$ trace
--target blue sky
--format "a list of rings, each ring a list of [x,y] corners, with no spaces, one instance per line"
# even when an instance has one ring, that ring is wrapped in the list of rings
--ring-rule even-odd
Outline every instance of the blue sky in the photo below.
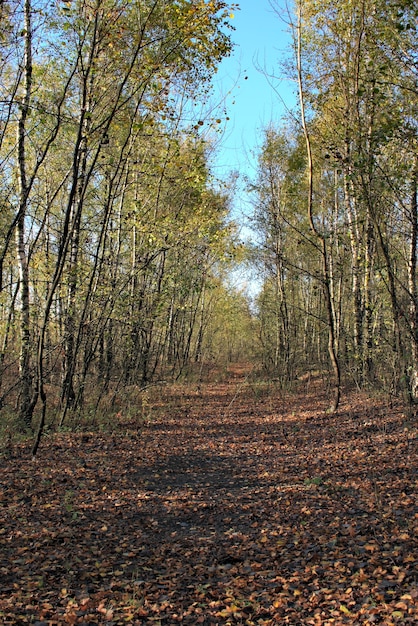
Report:
[[[239,171],[239,177],[231,216],[241,225],[240,236],[243,240],[250,241],[255,237],[248,225],[247,217],[252,211],[250,199],[245,189],[245,177],[254,178],[256,172],[257,154],[263,139],[262,130],[273,122],[279,123],[286,114],[286,107],[293,108],[295,101],[295,84],[285,79],[280,65],[284,58],[289,56],[290,38],[285,24],[274,11],[270,0],[235,0],[241,9],[235,11],[232,23],[235,28],[231,35],[235,47],[231,56],[222,62],[214,79],[214,102],[219,103],[225,96],[225,113],[218,118],[230,117],[224,128],[224,134],[220,136],[213,162],[213,170],[216,177],[227,179],[231,171]],[[244,289],[252,298],[259,290],[259,281],[243,267],[230,277],[235,288]],[[274,7],[285,7],[285,0],[273,0]],[[274,74],[275,78],[267,78],[265,74],[270,75]]]
[[[223,137],[219,142],[217,155],[215,161],[215,175],[226,176],[229,170],[238,170],[243,175],[253,176],[256,162],[255,154],[262,139],[262,130],[272,121],[279,121],[286,111],[286,106],[292,107],[295,100],[294,93],[294,85],[280,77],[280,62],[288,52],[289,37],[285,25],[275,13],[269,0],[237,0],[241,10],[235,10],[232,22],[235,29],[230,36],[236,45],[231,56],[223,61],[214,80],[215,93],[218,97],[226,95],[226,115],[231,119],[226,123]],[[275,73],[276,79],[268,79],[259,68],[269,74]],[[274,5],[279,6],[285,3],[275,0]]]

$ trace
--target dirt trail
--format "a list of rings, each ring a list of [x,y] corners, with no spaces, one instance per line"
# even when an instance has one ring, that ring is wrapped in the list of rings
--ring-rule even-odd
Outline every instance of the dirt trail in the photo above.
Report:
[[[44,441],[35,465],[25,456],[26,450],[16,446],[6,454],[1,465],[0,528],[0,623],[51,625],[65,624],[220,624],[274,625],[339,624],[412,624],[418,621],[417,543],[417,421],[407,421],[400,407],[389,409],[385,404],[356,395],[346,396],[338,415],[326,415],[327,402],[314,382],[307,393],[304,383],[296,396],[281,393],[275,386],[253,382],[245,369],[234,371],[226,382],[167,388],[161,392],[156,416],[139,429],[125,423],[110,433],[55,434]]]

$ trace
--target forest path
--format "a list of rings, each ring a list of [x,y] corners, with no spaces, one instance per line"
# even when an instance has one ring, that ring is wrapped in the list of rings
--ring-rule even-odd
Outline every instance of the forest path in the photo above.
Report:
[[[400,407],[390,408],[382,401],[371,401],[357,394],[346,395],[338,415],[328,415],[317,383],[301,384],[299,395],[284,394],[272,384],[257,383],[243,367],[217,383],[172,386],[159,390],[143,428],[121,422],[111,433],[60,433],[44,439],[36,464],[27,459],[25,448],[15,445],[4,457],[1,468],[0,593],[0,623],[56,625],[63,624],[226,624],[268,625],[417,623],[418,597],[416,536],[418,528],[417,485],[417,422],[407,420]]]

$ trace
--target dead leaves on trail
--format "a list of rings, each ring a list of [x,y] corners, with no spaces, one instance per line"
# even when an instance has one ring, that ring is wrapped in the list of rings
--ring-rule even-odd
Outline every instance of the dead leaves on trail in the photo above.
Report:
[[[141,433],[126,430],[126,425],[110,434],[58,434],[46,440],[35,464],[28,460],[26,450],[16,444],[2,460],[0,499],[0,623],[5,624],[35,624],[39,626],[67,624],[140,624],[267,625],[415,624],[418,620],[417,541],[417,421],[407,421],[400,408],[394,409],[356,395],[348,396],[338,415],[325,414],[327,403],[318,401],[318,389],[283,398],[272,388],[260,395],[241,377],[222,384],[168,389],[158,418],[146,425]]]

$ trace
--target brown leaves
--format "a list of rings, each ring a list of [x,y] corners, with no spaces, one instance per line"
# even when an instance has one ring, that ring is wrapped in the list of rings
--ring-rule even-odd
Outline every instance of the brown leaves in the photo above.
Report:
[[[205,624],[275,625],[280,624],[414,624],[418,617],[416,471],[416,429],[405,438],[402,416],[397,410],[376,412],[371,402],[353,396],[339,415],[329,416],[317,404],[317,395],[280,400],[272,396],[257,399],[244,389],[236,396],[237,381],[211,386],[197,395],[186,387],[173,389],[164,417],[144,428],[140,439],[123,430],[118,434],[57,435],[49,439],[36,466],[27,461],[23,450],[16,447],[2,465],[0,548],[0,621],[5,624]]]

